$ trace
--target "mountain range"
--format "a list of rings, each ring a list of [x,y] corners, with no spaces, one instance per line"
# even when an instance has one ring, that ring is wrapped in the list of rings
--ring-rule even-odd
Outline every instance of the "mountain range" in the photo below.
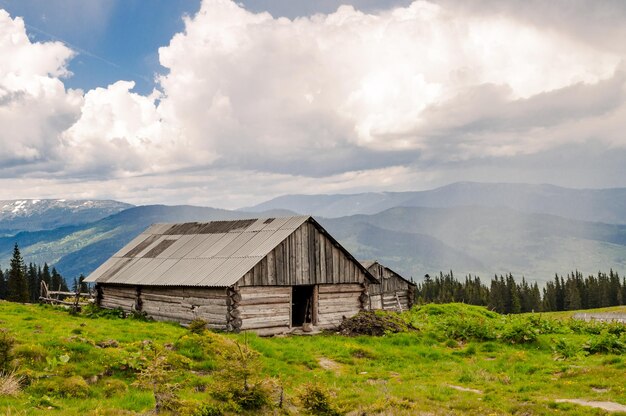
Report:
[[[77,200],[55,199],[24,199],[20,200],[0,200],[0,235],[11,235],[21,231],[32,231],[52,229],[64,226],[83,224],[93,222],[132,207],[133,205],[121,202],[109,200]]]
[[[278,198],[245,210],[232,211],[205,207],[152,205],[135,207],[113,201],[93,201],[92,210],[84,208],[63,218],[59,227],[44,229],[60,219],[53,203],[48,217],[45,210],[30,213],[31,222],[19,232],[0,237],[0,264],[6,268],[14,243],[18,243],[27,262],[53,264],[67,278],[89,273],[149,225],[158,222],[204,221],[256,217],[283,216],[294,212],[313,213],[323,226],[358,258],[378,260],[409,278],[421,279],[424,274],[452,270],[459,276],[472,273],[488,279],[494,274],[512,273],[517,276],[542,282],[553,278],[555,272],[563,274],[576,269],[588,274],[611,268],[623,274],[626,270],[626,208],[622,212],[618,209],[626,194],[623,189],[597,191],[597,200],[589,201],[595,190],[574,190],[541,185],[510,185],[511,189],[517,190],[517,198],[501,184],[460,183],[430,191],[399,193],[309,196],[295,195]],[[562,209],[558,210],[556,199],[559,194],[564,195]],[[117,210],[106,217],[104,209]],[[608,206],[598,206],[601,200]]]
[[[275,198],[254,206],[242,208],[242,211],[260,212],[272,209],[283,209],[330,218],[359,214],[373,214],[395,207],[457,207],[466,206],[505,207],[524,212],[546,214],[587,221],[626,224],[626,188],[598,189],[572,189],[549,185],[459,182],[431,190],[411,192],[394,192],[318,195],[287,195]]]

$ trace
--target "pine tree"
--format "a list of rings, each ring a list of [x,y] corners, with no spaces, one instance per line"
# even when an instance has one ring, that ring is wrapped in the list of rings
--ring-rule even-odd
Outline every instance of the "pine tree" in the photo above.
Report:
[[[37,274],[37,270],[36,266],[32,263],[29,264],[27,275],[28,277],[29,297],[30,303],[34,303],[38,302],[40,289],[39,278]]]
[[[17,302],[29,302],[29,294],[27,277],[24,271],[25,267],[17,242],[14,247],[13,256],[11,260],[9,274],[7,280],[7,287],[8,295],[6,299]]]
[[[7,286],[4,273],[3,272],[1,266],[0,267],[0,299],[6,299],[7,297]]]
[[[58,288],[53,289],[51,286],[52,284],[52,279],[50,273],[49,267],[47,263],[44,263],[44,264],[41,275],[41,281],[45,282],[49,290],[58,290]]]
[[[581,298],[580,293],[574,279],[568,279],[565,286],[565,310],[577,310],[581,308]]]
[[[62,291],[69,291],[67,284],[61,275],[57,272],[56,268],[52,267],[51,278],[51,286],[50,290],[57,291],[57,290]]]

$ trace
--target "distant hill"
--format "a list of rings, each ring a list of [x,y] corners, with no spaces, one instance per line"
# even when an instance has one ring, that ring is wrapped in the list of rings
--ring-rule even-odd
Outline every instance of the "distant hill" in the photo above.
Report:
[[[20,200],[0,200],[0,235],[11,235],[21,231],[30,231],[54,229],[64,226],[84,224],[96,221],[129,208],[133,205],[111,200],[76,200],[54,199],[22,199]]]
[[[401,207],[389,209],[373,215],[355,215],[338,218],[317,218],[325,228],[359,259],[377,259],[404,275],[419,280],[427,273],[431,274],[452,269],[460,278],[468,273],[477,274],[488,280],[496,273],[501,274],[510,272],[519,277],[542,281],[551,280],[555,272],[564,273],[576,269],[588,274],[611,268],[623,274],[626,270],[626,226],[573,220],[545,214],[529,214],[507,208],[487,207],[461,207],[443,208],[421,207]],[[152,223],[163,222],[206,221],[224,219],[249,218],[255,216],[275,216],[284,212],[268,212],[261,214],[188,206],[142,206],[132,208],[90,224],[62,227],[52,230],[20,233],[12,237],[0,238],[0,265],[7,267],[13,244],[19,243],[26,261],[53,263],[65,277],[70,278],[90,272]]]
[[[250,214],[211,208],[187,206],[173,206],[154,205],[134,207],[90,224],[64,227],[53,230],[30,232],[22,232],[12,237],[0,238],[0,265],[7,267],[13,245],[17,242],[26,261],[40,263],[47,262],[54,265],[67,278],[89,273],[138,234],[150,225],[159,222],[205,221],[235,218],[250,217]]]
[[[287,195],[276,198],[252,207],[242,208],[243,211],[254,212],[272,209],[285,209],[300,213],[306,213],[331,218],[360,214],[373,214],[395,207],[440,207],[444,208],[463,206],[505,207],[528,213],[537,213],[555,215],[567,218],[616,224],[626,224],[626,188],[602,189],[571,189],[548,185],[481,183],[461,182],[431,190],[414,192],[394,192],[318,195]]]
[[[384,248],[377,258],[391,265],[402,273],[421,277],[425,274],[451,269],[459,275],[470,273],[490,278],[495,273],[502,274],[511,272],[518,277],[524,276],[541,281],[551,280],[555,272],[564,273],[577,269],[587,273],[593,273],[611,268],[623,274],[626,270],[626,225],[618,225],[578,221],[544,214],[528,214],[506,208],[473,207],[433,208],[406,207],[390,209],[374,215],[359,215],[323,220],[323,225],[359,257],[373,257],[361,241],[367,241],[369,247]],[[392,248],[394,238],[401,242],[406,241],[406,234],[417,236],[430,236],[426,247],[411,243],[400,243]],[[421,248],[410,252],[410,244],[414,244]],[[377,237],[377,228],[388,232]],[[375,227],[367,231],[363,225]],[[354,230],[365,232],[365,236]]]

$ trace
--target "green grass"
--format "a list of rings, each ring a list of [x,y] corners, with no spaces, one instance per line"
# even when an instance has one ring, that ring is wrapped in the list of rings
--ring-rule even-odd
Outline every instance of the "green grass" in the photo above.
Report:
[[[26,385],[18,396],[0,397],[0,413],[15,415],[109,415],[144,414],[155,406],[152,390],[139,388],[137,382],[140,372],[148,367],[156,350],[167,358],[166,379],[179,388],[175,391],[182,403],[176,414],[194,414],[201,404],[221,405],[210,392],[219,389],[232,365],[233,341],[246,342],[259,354],[249,365],[261,371],[257,376],[269,386],[271,402],[279,399],[276,392],[283,388],[284,406],[282,410],[265,408],[266,414],[299,414],[304,411],[298,399],[308,382],[323,386],[330,391],[329,399],[338,410],[355,414],[435,414],[601,415],[603,411],[553,401],[574,398],[626,403],[624,384],[626,357],[623,351],[604,352],[603,347],[626,344],[626,331],[610,325],[573,324],[562,315],[558,321],[548,314],[505,317],[480,308],[457,304],[422,306],[401,316],[416,329],[383,337],[326,335],[261,338],[254,335],[205,333],[198,336],[175,324],[102,317],[71,316],[65,311],[46,306],[24,305],[0,302],[0,328],[6,328],[16,341],[14,348],[15,364]],[[599,345],[599,350],[589,354],[590,345]],[[226,407],[226,413],[237,414],[235,407]],[[458,387],[482,391],[459,391]]]

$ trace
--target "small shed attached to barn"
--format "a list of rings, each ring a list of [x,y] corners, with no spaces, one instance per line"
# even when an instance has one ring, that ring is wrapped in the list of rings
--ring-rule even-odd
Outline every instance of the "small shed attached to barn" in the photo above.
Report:
[[[368,260],[360,263],[375,277],[379,280],[380,284],[373,284],[369,286],[369,309],[379,309],[400,311],[410,309],[414,302],[416,285],[403,277],[391,269],[381,264],[377,261]]]
[[[93,272],[85,281],[96,283],[99,304],[103,307],[142,311],[155,319],[188,322],[196,318],[205,319],[211,328],[229,330],[253,330],[262,334],[284,333],[308,323],[318,327],[329,327],[339,324],[344,316],[349,317],[369,307],[368,286],[379,282],[311,216],[283,217],[201,223],[157,224],[151,226]]]

